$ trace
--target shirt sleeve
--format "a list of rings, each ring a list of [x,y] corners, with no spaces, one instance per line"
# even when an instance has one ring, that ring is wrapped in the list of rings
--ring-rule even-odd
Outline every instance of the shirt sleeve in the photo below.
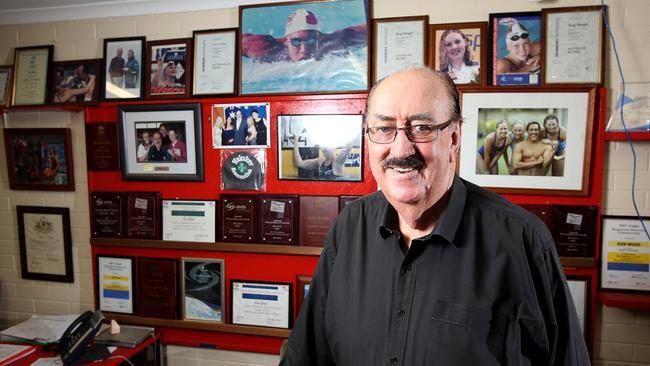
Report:
[[[335,365],[330,353],[330,349],[325,332],[325,307],[327,300],[327,293],[329,285],[330,274],[334,264],[336,253],[333,237],[333,231],[331,228],[326,243],[313,276],[306,300],[302,306],[286,346],[285,352],[279,366],[324,366]]]

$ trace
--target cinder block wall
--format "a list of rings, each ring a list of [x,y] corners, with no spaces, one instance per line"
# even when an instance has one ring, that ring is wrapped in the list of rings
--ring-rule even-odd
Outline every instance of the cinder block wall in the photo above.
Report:
[[[35,314],[74,314],[94,307],[93,303],[85,154],[83,114],[60,111],[41,112],[13,112],[6,114],[2,127],[66,127],[72,129],[76,190],[68,193],[54,192],[12,191],[8,189],[5,158],[0,159],[0,321],[16,322]],[[238,25],[238,9],[223,10],[18,25],[0,27],[0,64],[13,64],[13,47],[46,44],[55,44],[54,57],[56,61],[102,57],[103,38],[143,35],[149,40],[190,37],[193,30],[234,27]],[[22,280],[20,274],[15,205],[65,206],[71,208],[75,283],[65,284]],[[589,0],[559,0],[534,3],[522,0],[464,0],[453,2],[437,0],[373,0],[374,14],[376,18],[428,14],[432,23],[442,23],[487,20],[489,13],[538,10],[542,7],[592,5],[600,2]],[[595,365],[650,365],[650,317],[649,313],[606,308],[598,304],[598,322],[596,328]],[[610,19],[622,59],[627,81],[650,81],[650,48],[642,46],[650,36],[650,25],[646,22],[650,12],[650,0],[608,0]],[[624,142],[606,143],[606,152],[603,214],[632,214],[630,196],[631,156]],[[277,365],[277,356],[195,349],[183,347],[168,347],[169,365]],[[637,197],[643,214],[650,215],[650,142],[641,142],[636,144],[638,157]],[[610,105],[617,94],[619,79],[612,55],[609,51],[606,62],[606,82],[610,90]],[[0,151],[4,151],[4,142],[0,140]]]

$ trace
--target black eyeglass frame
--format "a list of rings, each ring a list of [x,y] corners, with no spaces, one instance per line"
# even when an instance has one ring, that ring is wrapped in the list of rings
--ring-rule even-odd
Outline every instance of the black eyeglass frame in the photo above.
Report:
[[[441,130],[443,130],[454,123],[456,118],[452,118],[445,122],[441,123],[437,125],[419,124],[412,125],[401,127],[380,126],[366,127],[364,129],[365,134],[367,134],[370,141],[377,144],[389,144],[393,143],[396,139],[397,134],[400,130],[404,130],[407,138],[410,142],[417,143],[425,143],[435,141],[438,139]],[[436,132],[434,138],[432,133],[431,139],[422,140],[414,141],[410,132],[411,129],[419,127],[420,126],[426,126],[433,127]],[[370,133],[370,129],[374,129],[375,128],[394,128],[393,138],[389,141],[383,142],[378,142],[373,140]]]

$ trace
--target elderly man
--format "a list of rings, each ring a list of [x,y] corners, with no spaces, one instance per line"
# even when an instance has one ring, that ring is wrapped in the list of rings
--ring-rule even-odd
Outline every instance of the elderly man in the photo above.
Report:
[[[359,199],[343,210],[330,230],[308,294],[288,342],[281,365],[337,365],[341,366],[380,365],[587,365],[589,360],[574,307],[551,235],[540,220],[504,199],[455,176],[460,137],[460,119],[457,91],[446,75],[422,67],[396,73],[375,85],[369,95],[365,113],[365,125],[371,170],[382,190]]]

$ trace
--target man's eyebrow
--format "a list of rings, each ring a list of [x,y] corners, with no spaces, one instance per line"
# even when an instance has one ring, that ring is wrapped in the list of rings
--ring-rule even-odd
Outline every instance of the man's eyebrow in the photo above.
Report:
[[[424,121],[433,122],[435,121],[431,113],[427,112],[419,113],[412,115],[408,116],[406,122],[419,121]],[[395,122],[398,120],[393,116],[384,115],[379,113],[373,113],[370,118],[385,122]]]

